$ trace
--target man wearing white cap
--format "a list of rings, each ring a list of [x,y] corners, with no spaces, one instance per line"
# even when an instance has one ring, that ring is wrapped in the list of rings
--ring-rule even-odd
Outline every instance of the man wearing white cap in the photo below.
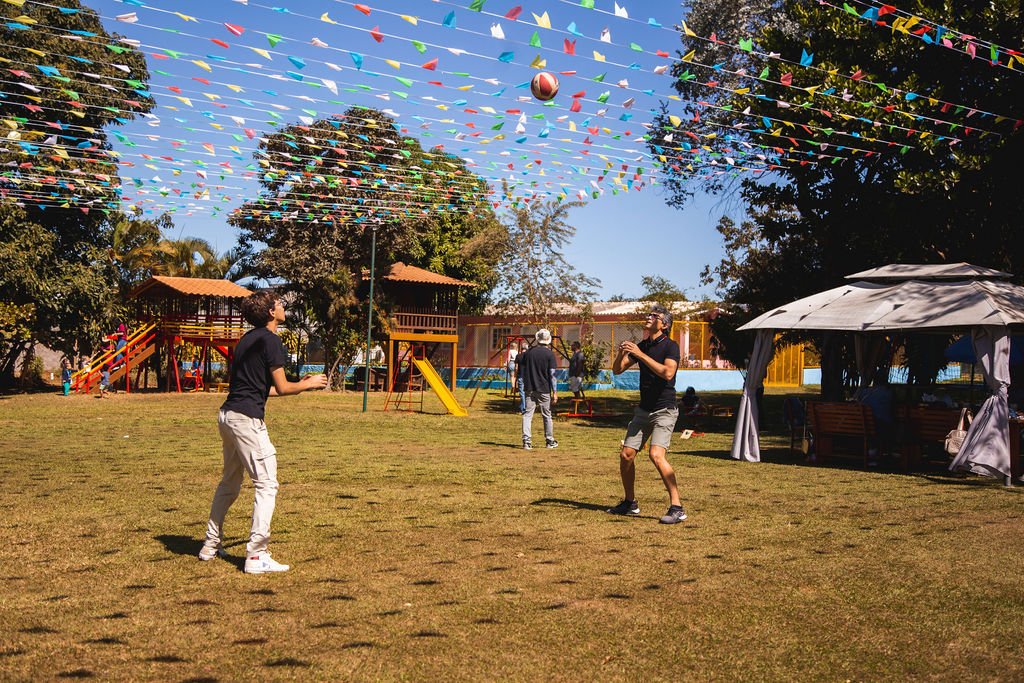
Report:
[[[556,358],[550,347],[552,339],[550,331],[542,328],[535,335],[537,344],[519,356],[519,374],[523,382],[523,393],[526,405],[522,420],[522,440],[524,450],[532,449],[532,418],[538,406],[543,417],[546,448],[557,448],[558,444],[554,438],[551,406],[557,399],[555,374],[556,366]]]

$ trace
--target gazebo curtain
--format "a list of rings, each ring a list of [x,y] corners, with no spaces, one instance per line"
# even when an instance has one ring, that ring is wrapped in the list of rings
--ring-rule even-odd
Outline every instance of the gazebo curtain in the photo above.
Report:
[[[772,353],[774,331],[770,329],[760,329],[757,334],[749,362],[738,412],[736,427],[731,454],[732,458],[752,462],[760,462],[758,431],[759,418],[756,398],[758,390],[761,388]]]
[[[958,454],[950,466],[950,470],[963,470],[991,476],[999,474],[1009,478],[1011,471],[1008,425],[1008,402],[1010,339],[1008,328],[1002,327],[983,326],[972,329],[972,338],[975,354],[991,394],[982,405],[971,426]]]

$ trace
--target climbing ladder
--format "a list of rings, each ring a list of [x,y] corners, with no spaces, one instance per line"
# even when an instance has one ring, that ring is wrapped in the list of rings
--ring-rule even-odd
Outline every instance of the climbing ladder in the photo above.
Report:
[[[422,373],[413,361],[415,359],[425,360],[425,345],[413,345],[406,356],[397,362],[391,372],[388,383],[388,391],[385,402],[384,411],[391,409],[401,411],[417,411],[422,412],[424,399],[424,378]]]

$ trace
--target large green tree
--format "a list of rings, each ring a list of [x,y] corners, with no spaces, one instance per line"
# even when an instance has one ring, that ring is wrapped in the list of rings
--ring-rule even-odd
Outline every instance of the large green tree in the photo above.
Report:
[[[74,0],[56,0],[46,3],[0,3],[0,58],[5,74],[0,110],[6,136],[0,147],[0,236],[5,252],[0,260],[0,303],[27,313],[17,328],[21,333],[0,340],[0,383],[10,382],[17,357],[38,341],[69,354],[96,337],[104,319],[116,309],[117,279],[108,257],[113,231],[107,215],[119,209],[117,161],[112,152],[105,130],[149,111],[154,104],[146,88],[149,75],[143,54],[104,29],[96,13]]]
[[[979,46],[973,59],[959,37],[948,50],[937,25],[1009,48],[1019,46],[1024,18],[1019,0],[972,3],[913,0],[867,21],[835,7],[792,0],[692,0],[674,73],[684,109],[665,108],[648,143],[670,177],[670,202],[683,205],[693,191],[739,192],[748,213],[739,220],[725,219],[718,225],[728,250],[725,260],[710,267],[707,276],[727,300],[749,306],[750,315],[839,283],[846,274],[885,263],[965,261],[1024,274],[1024,252],[1017,248],[1024,197],[1018,188],[1024,141],[1019,119],[1024,115],[1024,82],[1017,68],[989,64],[990,50]],[[862,13],[873,5],[856,5]]]
[[[497,278],[494,267],[499,254],[494,245],[503,243],[488,236],[502,232],[489,203],[486,182],[469,171],[462,160],[439,149],[423,150],[418,141],[402,134],[391,118],[375,109],[355,107],[336,117],[319,120],[310,125],[292,125],[262,138],[255,157],[262,168],[260,197],[232,214],[231,223],[239,228],[241,245],[257,252],[251,261],[257,276],[284,281],[282,287],[298,294],[306,309],[304,313],[323,343],[332,366],[351,357],[365,340],[366,271],[370,265],[371,241],[375,231],[378,270],[398,260],[482,285],[476,292],[464,293],[466,309],[479,309]],[[380,338],[385,332],[378,326],[374,334]]]
[[[564,200],[558,197],[544,198],[518,198],[511,196],[507,184],[503,191],[512,203],[504,221],[506,232],[503,254],[499,267],[500,279],[495,292],[494,306],[503,314],[518,315],[527,321],[546,325],[554,314],[566,312],[566,307],[580,311],[592,298],[600,282],[576,269],[563,252],[575,234],[576,229],[568,220],[572,209],[584,206],[580,200]]]

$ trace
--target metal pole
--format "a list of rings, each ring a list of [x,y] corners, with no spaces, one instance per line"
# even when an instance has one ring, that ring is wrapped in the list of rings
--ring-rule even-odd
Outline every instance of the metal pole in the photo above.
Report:
[[[374,288],[375,266],[376,234],[378,226],[374,224],[372,230],[371,255],[370,285],[369,290],[368,315],[367,340],[364,361],[365,361],[364,378],[363,403],[362,411],[367,413],[368,389],[370,378],[370,354],[373,313],[373,294]]]

